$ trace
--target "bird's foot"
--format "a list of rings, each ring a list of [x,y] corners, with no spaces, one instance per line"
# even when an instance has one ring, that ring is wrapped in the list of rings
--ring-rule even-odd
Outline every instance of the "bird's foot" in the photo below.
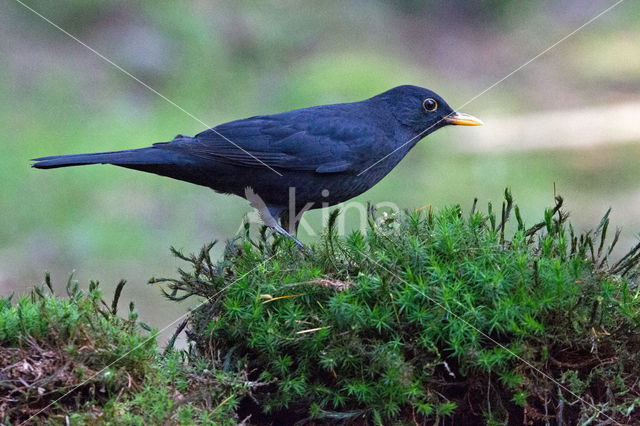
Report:
[[[279,225],[277,223],[273,228],[274,230],[283,235],[291,239],[295,242],[299,249],[306,253],[308,255],[314,256],[314,252],[306,246],[299,240],[294,236]]]

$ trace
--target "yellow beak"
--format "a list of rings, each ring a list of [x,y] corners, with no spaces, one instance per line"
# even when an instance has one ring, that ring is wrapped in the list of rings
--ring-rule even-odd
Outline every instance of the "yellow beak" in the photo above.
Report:
[[[442,119],[448,124],[456,125],[475,126],[479,126],[485,124],[481,120],[473,116],[463,113],[455,112]]]

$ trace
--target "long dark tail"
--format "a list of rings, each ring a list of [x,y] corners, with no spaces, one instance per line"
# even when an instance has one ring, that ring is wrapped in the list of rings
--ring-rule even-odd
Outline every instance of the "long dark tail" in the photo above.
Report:
[[[38,158],[32,159],[37,162],[31,165],[32,167],[43,169],[93,164],[111,164],[125,167],[129,166],[159,164],[166,164],[175,161],[176,153],[152,147],[138,149],[98,153],[52,156]]]
[[[96,153],[55,156],[44,157],[33,159],[32,168],[45,169],[92,164],[109,164],[168,177],[214,188],[215,175],[210,172],[216,168],[214,160],[205,161],[199,157],[189,154],[187,150],[180,149],[180,144],[184,142],[189,143],[191,138],[178,135],[173,141],[166,143],[157,143],[150,147],[130,150]]]

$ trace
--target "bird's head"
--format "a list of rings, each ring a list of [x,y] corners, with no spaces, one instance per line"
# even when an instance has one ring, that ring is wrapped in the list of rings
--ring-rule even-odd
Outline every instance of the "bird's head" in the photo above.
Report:
[[[384,107],[388,109],[400,124],[407,127],[417,135],[425,136],[442,127],[449,125],[457,125],[476,126],[483,125],[482,121],[470,115],[454,111],[439,95],[430,90],[416,86],[404,85],[389,90],[371,99],[383,102]]]

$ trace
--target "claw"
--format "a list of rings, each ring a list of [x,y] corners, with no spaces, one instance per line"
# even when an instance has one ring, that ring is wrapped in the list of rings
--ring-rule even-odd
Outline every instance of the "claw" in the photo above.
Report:
[[[294,236],[287,231],[280,225],[276,223],[277,224],[273,225],[273,229],[279,233],[293,240],[299,248],[301,250],[307,254],[313,256],[314,252],[306,246]]]

